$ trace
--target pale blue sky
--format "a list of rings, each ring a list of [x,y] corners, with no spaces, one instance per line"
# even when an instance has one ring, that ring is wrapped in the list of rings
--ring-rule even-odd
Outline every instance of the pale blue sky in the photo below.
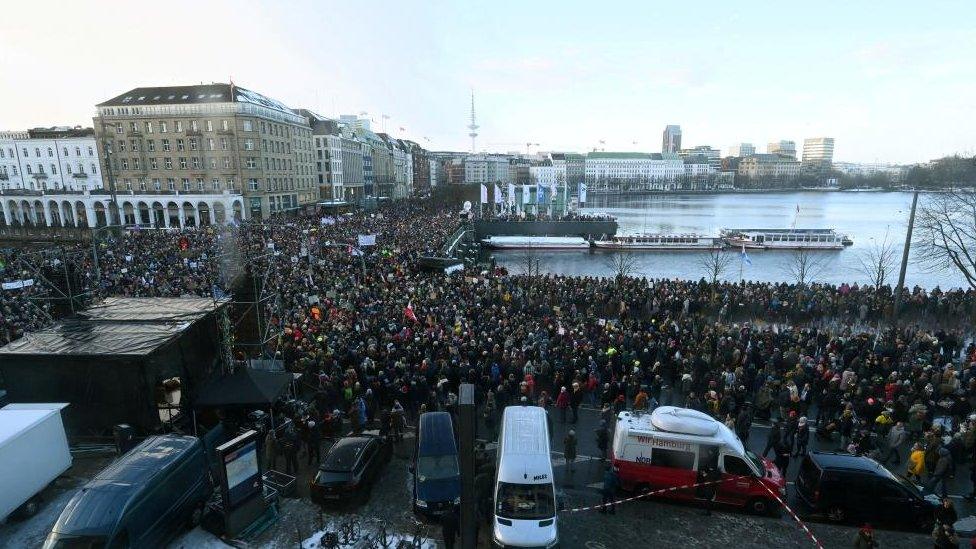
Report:
[[[541,150],[588,150],[604,139],[608,150],[658,151],[664,125],[681,123],[685,145],[707,144],[723,150],[742,140],[764,149],[767,141],[818,136],[835,136],[837,160],[914,162],[956,152],[974,154],[976,138],[976,1],[716,2],[362,2],[222,2],[199,0],[158,3],[20,2],[7,5],[0,26],[0,130],[57,124],[91,124],[94,104],[137,86],[233,80],[296,107],[308,107],[329,115],[367,111],[382,130],[382,114],[388,114],[387,131],[434,149],[466,149],[470,87],[475,89],[480,130],[479,149],[495,151],[524,150],[526,142],[539,143]]]

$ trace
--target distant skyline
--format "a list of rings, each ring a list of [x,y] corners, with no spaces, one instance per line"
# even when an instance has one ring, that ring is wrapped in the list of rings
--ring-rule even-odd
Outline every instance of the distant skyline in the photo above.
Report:
[[[475,92],[479,149],[493,152],[536,150],[587,152],[597,146],[607,150],[658,152],[666,124],[680,124],[683,148],[709,144],[726,154],[731,145],[747,141],[763,153],[768,142],[819,137],[836,138],[836,161],[909,163],[976,151],[976,31],[976,1],[950,0],[920,10],[915,2],[819,2],[811,4],[697,2],[693,4],[634,2],[594,4],[590,2],[395,3],[210,1],[154,5],[39,1],[6,5],[0,25],[0,100],[0,131],[55,125],[91,125],[95,104],[138,86],[175,85],[230,80],[298,108],[307,108],[328,116],[367,112],[374,129],[416,141],[429,150],[469,150],[470,89]]]

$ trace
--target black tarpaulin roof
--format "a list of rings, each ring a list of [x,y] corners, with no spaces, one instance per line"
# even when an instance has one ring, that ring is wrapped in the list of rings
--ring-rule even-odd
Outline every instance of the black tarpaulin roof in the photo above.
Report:
[[[194,404],[196,408],[242,405],[264,405],[273,403],[284,391],[292,380],[292,374],[285,372],[271,372],[245,368],[216,379],[203,389]]]
[[[215,303],[213,299],[197,297],[177,298],[134,298],[112,297],[77,314],[79,318],[95,321],[139,321],[143,322],[178,321],[193,321],[203,317],[210,312],[229,302],[226,298]]]
[[[0,357],[14,355],[68,355],[72,356],[89,355],[144,356],[179,336],[181,332],[189,326],[190,322],[160,322],[144,323],[122,322],[97,322],[82,320],[67,320],[39,331],[26,333],[24,337],[0,348]]]

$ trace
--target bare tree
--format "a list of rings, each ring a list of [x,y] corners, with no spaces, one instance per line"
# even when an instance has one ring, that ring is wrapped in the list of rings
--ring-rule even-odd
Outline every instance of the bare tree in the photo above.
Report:
[[[784,272],[788,276],[799,286],[804,286],[823,273],[827,266],[827,262],[824,256],[806,249],[798,249],[793,252],[783,267]]]
[[[618,281],[628,277],[635,276],[638,274],[638,262],[637,258],[634,254],[625,252],[618,252],[611,255],[607,258],[607,267]]]
[[[896,263],[896,252],[886,233],[884,239],[880,242],[874,242],[866,249],[861,252],[858,256],[859,265],[858,270],[867,277],[876,290],[884,286],[890,275],[894,272]]]
[[[734,255],[721,249],[713,249],[702,253],[698,257],[698,262],[703,274],[703,278],[710,282],[713,288],[731,266],[734,260]]]
[[[976,191],[956,191],[947,193],[938,193],[927,197],[918,212],[917,219],[917,235],[913,236],[913,241],[917,243],[918,256],[922,264],[934,270],[953,268],[962,274],[971,288],[976,289]]]
[[[536,251],[529,249],[518,257],[517,262],[522,273],[528,276],[538,276],[540,272],[541,259]]]

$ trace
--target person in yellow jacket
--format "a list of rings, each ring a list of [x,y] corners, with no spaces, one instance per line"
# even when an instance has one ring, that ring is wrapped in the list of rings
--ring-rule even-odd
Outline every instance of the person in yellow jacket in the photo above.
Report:
[[[909,457],[907,475],[918,483],[924,474],[926,469],[925,464],[925,453],[920,443],[915,443],[913,446]]]

